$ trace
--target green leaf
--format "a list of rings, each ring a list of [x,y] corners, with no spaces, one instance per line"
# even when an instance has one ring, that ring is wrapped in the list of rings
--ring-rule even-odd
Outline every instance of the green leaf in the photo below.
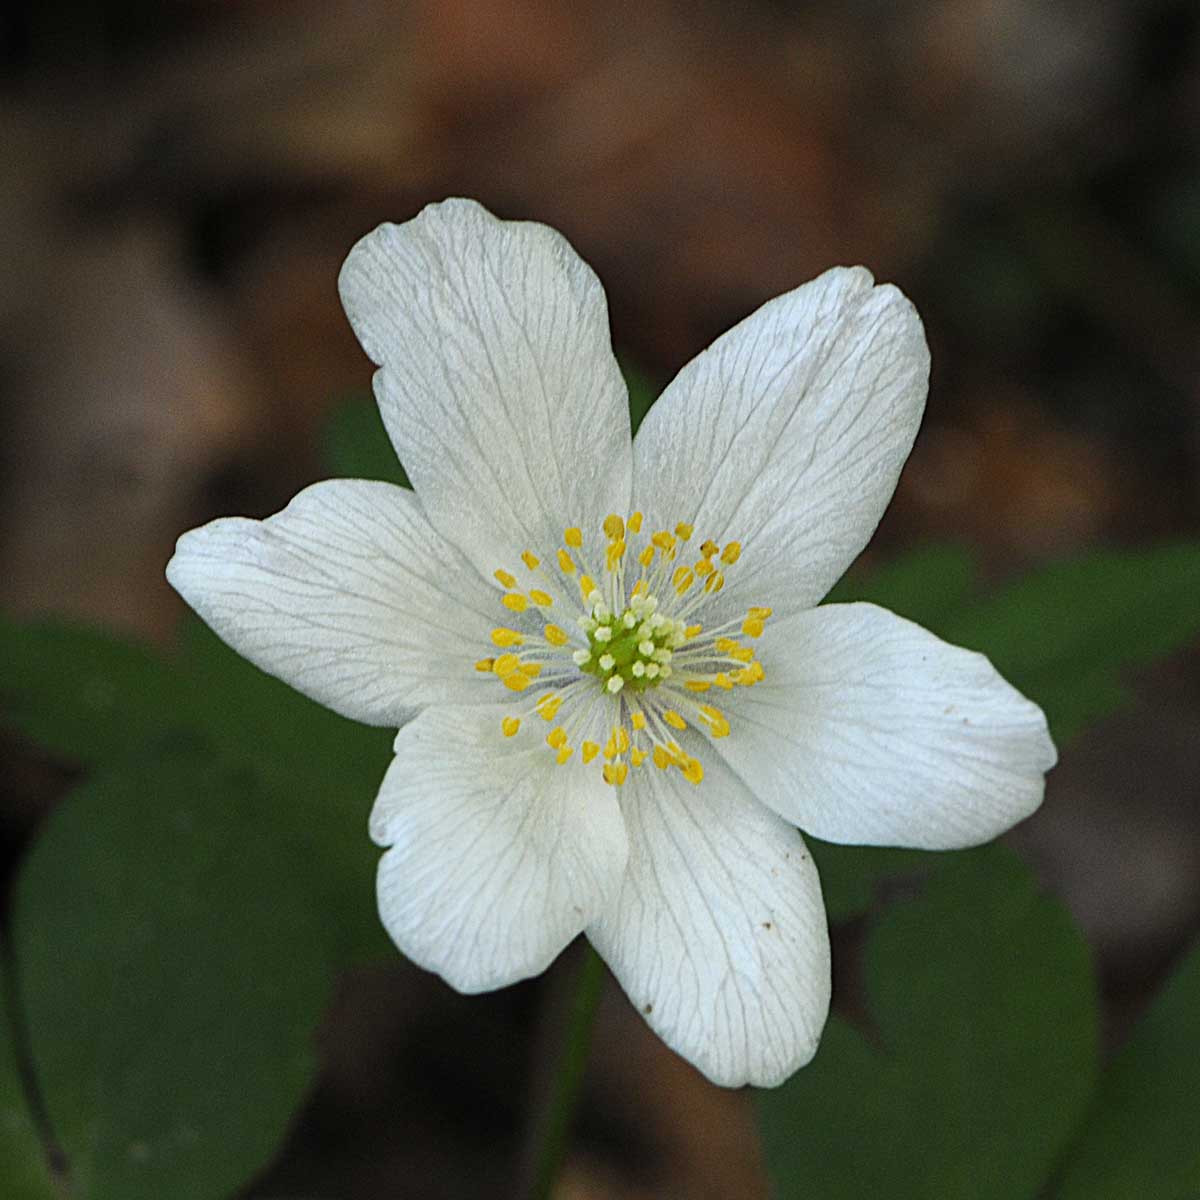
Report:
[[[930,545],[912,551],[867,573],[853,569],[836,584],[826,599],[826,603],[865,601],[876,604],[934,630],[967,601],[976,584],[977,566],[974,556],[964,547],[953,545]]]
[[[1001,673],[1045,709],[1054,738],[1061,744],[1121,705],[1127,696],[1120,677],[1127,669],[1152,662],[1200,637],[1200,544],[1177,544],[1139,552],[1103,551],[1045,569],[933,626],[941,637],[987,654]]]
[[[222,1200],[269,1161],[314,1076],[313,1036],[330,988],[331,958],[326,923],[307,886],[308,859],[269,822],[249,776],[181,752],[142,766],[100,776],[71,795],[51,817],[18,876],[14,909],[14,948],[33,1064],[57,1140],[66,1152],[75,1200]]]
[[[658,394],[658,390],[654,385],[649,376],[623,356],[619,356],[619,365],[627,386],[631,426],[631,430],[634,435],[652,406]]]
[[[14,1030],[8,1007],[10,988],[0,954],[0,1194],[10,1200],[56,1200],[58,1193],[49,1173],[45,1151],[31,1113],[24,1082],[18,1067]]]
[[[336,930],[342,955],[348,961],[367,961],[396,953],[378,920],[373,889],[379,853],[367,833],[369,812],[390,759],[395,732],[353,722],[312,701],[238,656],[197,619],[188,619],[181,630],[182,669],[198,700],[194,727],[219,750],[223,759],[246,766],[261,784],[260,804],[278,826],[303,840],[313,851],[311,882]]]
[[[818,869],[827,916],[831,923],[846,922],[867,912],[872,906],[878,890],[889,882],[901,879],[921,879],[956,859],[955,852],[939,852],[887,847],[851,846],[827,843],[805,833],[805,841],[812,854]]]
[[[1126,1200],[1133,1196],[1183,1200],[1200,1193],[1200,946],[1197,942],[1183,960],[1125,1046],[1104,1073],[1093,1109],[1080,1139],[1069,1158],[1058,1200]]]
[[[159,738],[180,721],[189,704],[183,681],[167,662],[146,645],[104,631],[54,622],[19,623],[0,617],[0,657],[6,665],[0,687],[0,707],[5,723],[61,759],[88,766],[114,761]]]
[[[1088,947],[1059,903],[1040,894],[1030,873],[1009,852],[992,847],[961,854],[929,883],[921,898],[891,908],[872,933],[866,951],[866,983],[874,1034],[869,1041],[839,1018],[831,1020],[816,1059],[784,1086],[759,1097],[767,1160],[781,1199],[885,1196],[892,1200],[1020,1200],[1035,1197],[1090,1098],[1096,1066],[1097,1017]]]
[[[323,457],[332,476],[340,478],[356,478],[380,480],[406,487],[411,486],[388,437],[374,399],[368,396],[345,401],[334,408],[325,427],[323,439]]]

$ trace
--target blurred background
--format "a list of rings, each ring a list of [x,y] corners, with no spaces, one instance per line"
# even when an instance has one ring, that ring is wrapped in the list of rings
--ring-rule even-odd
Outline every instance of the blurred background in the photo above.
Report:
[[[184,609],[161,574],[179,532],[219,514],[267,515],[322,473],[321,434],[334,406],[369,389],[370,369],[338,307],[336,273],[353,240],[382,220],[403,220],[445,195],[475,196],[503,217],[540,219],[562,230],[606,284],[617,350],[657,387],[720,332],[768,298],[837,263],[863,263],[914,298],[932,343],[933,375],[925,427],[870,554],[877,561],[934,540],[971,545],[992,583],[1096,545],[1143,546],[1200,532],[1200,7],[1185,0],[844,0],[843,4],[450,0],[357,3],[107,0],[88,5],[15,0],[0,18],[0,610],[15,616],[59,615],[111,627],[169,646]],[[544,978],[490,997],[464,998],[398,959],[347,978],[321,1033],[321,1079],[275,1168],[246,1195],[477,1196],[500,1194],[518,1165],[571,971],[570,955]],[[1135,704],[1072,744],[1051,779],[1045,809],[1012,837],[1085,929],[1100,968],[1108,1039],[1125,1031],[1200,918],[1200,656],[1181,652],[1137,677]],[[713,1089],[658,1042],[615,989],[603,1001],[582,1117],[560,1194],[570,1197],[755,1197],[767,1191],[747,1098]],[[5,879],[75,771],[7,733],[0,742],[0,827]]]

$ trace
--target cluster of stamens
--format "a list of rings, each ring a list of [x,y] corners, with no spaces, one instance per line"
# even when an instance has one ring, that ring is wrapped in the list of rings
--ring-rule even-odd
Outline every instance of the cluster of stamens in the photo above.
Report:
[[[675,766],[694,785],[704,778],[703,764],[681,747],[677,735],[691,726],[716,739],[730,734],[730,721],[703,694],[753,686],[765,675],[752,647],[736,637],[757,639],[772,609],[752,606],[743,617],[709,630],[691,618],[706,598],[723,590],[726,570],[739,561],[741,544],[705,541],[693,562],[686,552],[694,530],[686,523],[652,533],[635,555],[628,544],[641,533],[643,516],[637,511],[626,520],[613,513],[604,520],[603,566],[589,562],[579,527],[568,527],[552,561],[545,563],[529,549],[520,555],[533,585],[521,591],[516,576],[502,567],[493,574],[505,590],[501,604],[521,620],[491,630],[495,653],[475,663],[476,670],[499,681],[514,694],[537,690],[525,711],[503,718],[501,734],[516,737],[524,720],[535,715],[551,726],[544,741],[560,765],[568,763],[578,750],[582,763],[601,757],[604,781],[616,786],[624,785],[631,769],[649,762],[663,771]],[[573,631],[548,619],[554,608],[579,610]],[[602,587],[588,570],[594,565]]]

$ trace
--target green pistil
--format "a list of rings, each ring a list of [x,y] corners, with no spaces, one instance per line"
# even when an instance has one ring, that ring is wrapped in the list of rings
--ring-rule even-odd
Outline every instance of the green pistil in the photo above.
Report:
[[[636,693],[642,693],[661,683],[661,673],[652,678],[634,673],[634,664],[641,663],[644,669],[654,662],[653,655],[643,655],[638,647],[645,639],[653,643],[655,651],[669,647],[671,631],[668,627],[650,633],[645,637],[639,637],[638,632],[644,618],[640,617],[632,630],[625,627],[622,613],[608,622],[613,632],[609,642],[598,640],[594,631],[588,634],[590,659],[578,669],[595,677],[605,686],[611,677],[618,675],[625,681],[623,691],[631,689]],[[608,670],[600,666],[600,659],[606,655],[611,655],[614,664]]]

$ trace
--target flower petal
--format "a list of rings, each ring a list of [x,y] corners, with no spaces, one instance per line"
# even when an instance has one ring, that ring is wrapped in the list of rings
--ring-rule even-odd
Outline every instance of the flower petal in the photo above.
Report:
[[[478,702],[481,695],[473,661],[488,650],[489,610],[495,610],[495,592],[460,555],[431,529],[412,493],[382,481],[336,480],[318,483],[299,493],[285,509],[263,521],[225,517],[182,535],[166,571],[169,582],[225,642],[262,669],[343,715],[372,724],[399,726],[423,703]]]
[[[868,603],[822,606],[769,627],[760,654],[767,677],[751,689],[740,689],[726,701],[733,732],[714,745],[760,800],[813,835],[835,842],[949,849],[984,843],[1032,813],[1042,801],[1045,773],[1057,760],[1042,711],[1004,680],[983,655],[949,645],[917,625]]]
[[[781,616],[816,604],[867,543],[890,499],[920,423],[927,388],[929,357],[921,323],[911,303],[892,285],[873,287],[871,274],[861,267],[834,269],[759,308],[682,369],[651,410],[638,432],[634,450],[636,496],[657,523],[691,522],[699,537],[741,542],[744,551],[717,608],[768,604]]]
[[[374,381],[385,426],[433,524],[487,575],[527,548],[542,556],[560,544],[565,526],[597,529],[608,511],[625,512],[629,501],[631,457],[627,391],[611,349],[605,294],[596,276],[557,232],[538,223],[500,221],[472,200],[446,200],[402,225],[384,224],[355,244],[338,282],[346,312],[367,353],[381,368]]]
[[[597,773],[574,764],[558,767],[544,744],[522,735],[507,743],[500,733],[501,709],[489,708],[428,708],[397,734],[394,760],[385,776],[371,818],[371,835],[379,844],[391,847],[380,861],[377,885],[380,915],[395,944],[414,962],[436,972],[460,992],[476,992],[501,987],[539,972],[615,898],[629,849],[616,798]]]
[[[630,858],[619,900],[587,933],[633,1002],[664,1041],[714,1082],[726,1086],[779,1084],[814,1055],[831,996],[828,934],[816,869],[797,831],[759,804],[723,764],[706,754],[706,778],[696,787],[676,774],[643,767],[620,792],[630,840]]]

